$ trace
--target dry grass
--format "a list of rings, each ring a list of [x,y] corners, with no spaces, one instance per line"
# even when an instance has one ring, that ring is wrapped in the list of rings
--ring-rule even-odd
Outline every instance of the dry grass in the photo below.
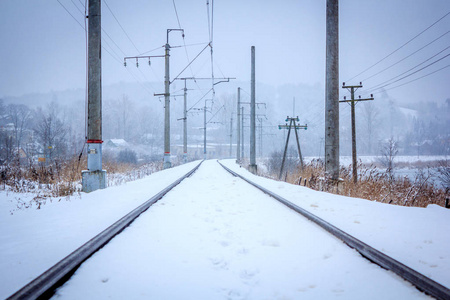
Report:
[[[353,183],[352,176],[351,167],[341,168],[340,173],[341,181],[337,184],[330,184],[330,180],[326,178],[324,166],[323,162],[319,160],[314,160],[310,163],[306,164],[303,170],[298,170],[291,174],[287,174],[285,181],[295,184],[309,187],[316,190],[325,191],[342,195],[366,199],[379,202],[405,206],[425,207],[430,204],[436,204],[441,206],[445,206],[445,202],[449,195],[445,190],[434,185],[431,179],[431,174],[429,170],[418,172],[413,180],[406,178],[393,178],[373,165],[366,166],[361,164],[358,167],[359,174],[357,183]]]
[[[81,192],[81,171],[87,166],[87,159],[85,156],[80,159],[76,157],[63,162],[56,161],[50,164],[36,164],[20,165],[17,163],[10,163],[6,165],[0,166],[0,189],[16,192],[25,193],[32,193],[36,194],[36,199],[43,199],[51,197],[65,197]],[[162,169],[162,163],[158,162],[149,163],[140,165],[121,163],[116,162],[110,159],[103,160],[103,167],[107,172],[108,186],[119,185],[126,182],[142,178],[154,172]]]

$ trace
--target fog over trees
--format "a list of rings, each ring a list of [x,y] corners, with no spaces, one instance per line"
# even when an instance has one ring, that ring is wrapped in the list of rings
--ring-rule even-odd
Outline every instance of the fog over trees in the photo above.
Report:
[[[22,161],[33,162],[44,156],[49,160],[64,159],[79,155],[83,148],[85,133],[85,105],[84,92],[80,89],[0,99],[0,159],[3,164],[18,158]],[[381,155],[387,141],[395,141],[399,155],[450,155],[450,99],[425,99],[419,102],[410,103],[407,99],[393,99],[385,92],[371,101],[360,102],[356,106],[356,128],[358,155]],[[323,156],[324,118],[324,89],[319,85],[286,85],[275,87],[257,83],[256,98],[258,103],[256,124],[257,156],[267,157],[273,152],[283,150],[287,131],[278,129],[278,125],[285,124],[286,117],[298,116],[301,124],[308,124],[307,130],[300,130],[299,134],[303,156]],[[163,102],[156,97],[143,93],[137,84],[118,85],[104,87],[103,106],[103,141],[125,141],[127,150],[135,151],[139,160],[163,159]],[[237,86],[242,87],[241,98],[244,109],[244,157],[248,157],[249,131],[249,82],[230,82],[223,85],[216,93],[214,98],[206,96],[207,117],[207,136],[208,152],[211,156],[230,157],[230,132],[233,145],[231,156],[236,156],[236,114]],[[203,108],[206,100],[188,91],[188,145],[190,158],[202,158],[203,142]],[[174,92],[171,101],[171,153],[179,156],[178,148],[183,144],[182,136],[183,96]],[[340,155],[351,155],[351,135],[350,106],[345,103],[340,103]],[[119,146],[114,155],[124,148]],[[292,138],[289,145],[294,146]],[[109,146],[105,144],[106,152]]]

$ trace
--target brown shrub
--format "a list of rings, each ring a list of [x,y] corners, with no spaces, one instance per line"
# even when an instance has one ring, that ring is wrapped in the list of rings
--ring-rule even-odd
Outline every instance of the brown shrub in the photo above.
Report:
[[[340,172],[340,181],[338,185],[334,184],[326,176],[323,160],[314,160],[304,166],[303,170],[298,169],[293,173],[287,175],[285,181],[290,183],[309,187],[313,189],[323,191],[385,203],[406,206],[425,207],[430,204],[445,205],[445,199],[449,196],[446,190],[435,185],[431,180],[432,175],[429,169],[418,172],[413,180],[406,178],[391,178],[387,173],[380,170],[374,165],[365,165],[360,162],[358,165],[358,180],[355,184],[352,179],[352,167],[341,167]]]

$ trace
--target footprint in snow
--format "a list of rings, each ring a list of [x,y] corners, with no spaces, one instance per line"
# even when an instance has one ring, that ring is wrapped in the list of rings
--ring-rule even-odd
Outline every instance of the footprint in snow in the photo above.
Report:
[[[210,258],[210,260],[212,263],[214,267],[214,268],[219,269],[227,269],[228,264],[224,259],[216,257],[212,257],[214,258]]]
[[[265,246],[275,247],[279,247],[280,245],[279,241],[274,239],[265,239],[264,241],[263,239],[262,245]]]
[[[241,271],[239,276],[243,279],[247,280],[251,279],[260,272],[256,269],[252,270],[248,270],[246,269]]]
[[[218,243],[223,247],[227,247],[231,244],[227,241],[222,241]]]

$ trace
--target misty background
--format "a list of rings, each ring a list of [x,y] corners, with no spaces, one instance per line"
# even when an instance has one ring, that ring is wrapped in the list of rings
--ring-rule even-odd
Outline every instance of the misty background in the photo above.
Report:
[[[139,60],[139,68],[132,59],[124,66],[124,56],[163,55],[167,29],[184,29],[185,37],[175,30],[168,35],[171,48],[171,76],[206,78],[232,77],[237,79],[215,85],[212,92],[212,80],[187,80],[188,118],[188,154],[193,158],[200,158],[203,150],[203,110],[206,99],[208,153],[215,157],[230,157],[230,142],[236,144],[236,106],[237,88],[241,87],[241,102],[250,102],[250,46],[256,46],[257,156],[265,157],[284,148],[286,131],[277,129],[287,116],[298,116],[301,124],[308,124],[308,130],[299,132],[303,156],[323,156],[325,85],[325,1],[184,1],[109,1],[102,1],[102,29],[103,135],[106,149],[132,149],[141,160],[162,159],[163,143],[164,100],[153,95],[164,91],[164,59]],[[364,98],[373,94],[375,100],[357,103],[356,120],[358,155],[379,155],[383,145],[391,137],[398,142],[400,155],[450,155],[450,58],[450,2],[443,0],[383,1],[340,1],[340,81],[349,84],[364,84],[355,94]],[[2,160],[8,160],[16,153],[26,157],[67,157],[80,154],[85,140],[86,60],[85,0],[29,1],[23,0],[13,1],[1,0],[0,5],[0,37],[2,41],[0,67],[0,147]],[[175,80],[171,85],[171,153],[181,155],[183,103],[184,80]],[[351,155],[350,105],[340,103],[340,155]],[[244,104],[245,132],[244,156],[248,157],[249,131],[249,105]],[[351,97],[347,90],[341,89],[340,99]],[[233,157],[237,151],[232,147]],[[180,73],[195,58],[192,64]]]

